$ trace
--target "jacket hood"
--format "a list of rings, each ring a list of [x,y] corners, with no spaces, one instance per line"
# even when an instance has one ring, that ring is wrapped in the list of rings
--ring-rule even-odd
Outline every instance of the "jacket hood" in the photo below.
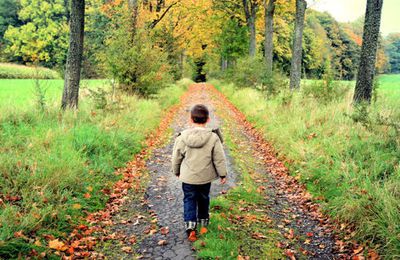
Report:
[[[212,135],[212,133],[211,129],[203,128],[191,128],[193,129],[188,129],[182,132],[182,139],[184,143],[188,146],[192,148],[200,148],[202,147],[208,142]]]

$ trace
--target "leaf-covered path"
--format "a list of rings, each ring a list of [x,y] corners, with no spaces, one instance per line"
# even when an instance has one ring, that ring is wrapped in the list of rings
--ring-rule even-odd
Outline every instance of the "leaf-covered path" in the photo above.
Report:
[[[147,188],[143,189],[143,193],[131,192],[126,199],[125,204],[112,219],[114,224],[109,226],[112,242],[105,241],[96,248],[109,259],[120,258],[130,259],[134,257],[145,259],[195,259],[196,253],[189,242],[185,238],[183,219],[183,213],[181,184],[177,178],[171,174],[170,162],[175,134],[188,127],[190,107],[195,104],[202,103],[208,106],[211,111],[211,122],[209,127],[221,127],[229,131],[231,140],[239,147],[240,154],[245,157],[231,158],[229,150],[225,147],[227,153],[229,173],[228,183],[222,186],[216,181],[212,186],[212,197],[219,196],[225,196],[226,190],[234,188],[241,183],[241,173],[234,161],[250,158],[256,163],[249,165],[254,174],[254,181],[258,187],[256,191],[262,193],[266,201],[257,211],[265,213],[271,224],[281,235],[275,244],[288,258],[298,257],[312,259],[333,259],[346,258],[335,247],[336,239],[332,233],[332,228],[327,218],[321,214],[318,205],[313,202],[310,196],[295,178],[288,176],[287,170],[280,161],[276,159],[274,151],[258,132],[246,120],[243,114],[239,111],[219,92],[212,86],[205,84],[196,84],[191,86],[184,97],[171,122],[170,126],[173,130],[168,141],[160,147],[154,149],[151,156],[146,160],[145,168],[149,176]],[[248,238],[261,239],[263,235],[248,234]],[[144,198],[137,197],[144,194]]]

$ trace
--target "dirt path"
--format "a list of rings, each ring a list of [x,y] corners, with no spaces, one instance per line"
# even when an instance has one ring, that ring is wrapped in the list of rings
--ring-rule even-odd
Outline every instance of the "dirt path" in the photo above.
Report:
[[[289,256],[294,255],[309,259],[337,259],[341,257],[339,253],[334,252],[335,238],[332,234],[329,222],[319,211],[319,207],[310,200],[310,196],[294,178],[288,177],[284,167],[273,155],[273,151],[261,136],[245,119],[242,113],[230,104],[225,97],[211,86],[204,84],[197,84],[192,86],[183,100],[183,104],[175,116],[171,126],[175,134],[188,127],[189,109],[192,105],[199,103],[207,105],[211,111],[211,122],[209,127],[219,127],[228,128],[244,154],[253,157],[256,163],[252,170],[262,174],[263,178],[257,181],[261,187],[266,187],[265,191],[268,202],[265,212],[286,240],[277,241],[277,245],[287,251]],[[126,207],[114,219],[114,223],[120,223],[112,226],[112,231],[120,234],[125,240],[131,238],[138,242],[136,246],[136,256],[143,259],[195,259],[195,254],[190,243],[186,241],[184,232],[181,182],[170,172],[170,162],[174,137],[163,146],[154,150],[151,158],[147,160],[146,167],[150,176],[149,185],[145,193],[145,197],[141,204],[135,203],[126,203]],[[234,161],[226,150],[227,154],[229,173],[228,183],[222,187],[218,182],[213,183],[211,194],[215,197],[234,187],[240,179],[240,174],[236,173]],[[112,245],[107,246],[103,245],[103,253],[111,259],[120,258],[132,259],[132,253],[129,249],[122,252]],[[147,212],[148,216],[142,216],[139,212]]]
[[[138,251],[144,258],[153,259],[194,259],[190,243],[186,241],[185,237],[183,220],[183,194],[181,188],[181,183],[176,177],[171,174],[171,157],[174,139],[173,137],[170,142],[164,147],[155,150],[152,158],[148,161],[147,166],[152,177],[151,183],[146,193],[149,207],[157,216],[159,229],[168,229],[168,234],[164,235],[160,232],[146,238],[142,242]],[[189,127],[189,110],[193,105],[201,103],[206,105],[210,110],[210,114],[211,120],[208,126],[214,128],[220,126],[221,121],[215,113],[215,109],[208,92],[203,86],[199,85],[192,88],[190,96],[184,100],[183,108],[177,114],[172,124],[174,131],[174,135]],[[230,175],[226,185],[221,186],[217,181],[212,184],[211,193],[212,197],[218,196],[223,190],[227,190],[235,185],[236,176],[228,150],[227,153],[228,168]],[[157,244],[164,239],[168,243],[162,247]]]

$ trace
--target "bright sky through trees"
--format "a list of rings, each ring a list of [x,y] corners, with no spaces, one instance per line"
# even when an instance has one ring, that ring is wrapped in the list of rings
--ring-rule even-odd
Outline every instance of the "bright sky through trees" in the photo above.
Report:
[[[319,11],[326,11],[333,15],[337,20],[341,22],[346,22],[353,21],[365,14],[366,4],[366,0],[314,0],[310,2],[310,7]],[[381,29],[382,34],[386,36],[388,34],[394,32],[400,32],[400,25],[398,17],[398,13],[400,12],[400,0],[385,0],[383,4],[382,18]]]

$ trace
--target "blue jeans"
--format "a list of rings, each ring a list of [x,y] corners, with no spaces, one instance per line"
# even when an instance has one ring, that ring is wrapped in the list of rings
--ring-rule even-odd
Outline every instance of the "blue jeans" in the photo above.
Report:
[[[200,185],[195,185],[184,183],[182,183],[182,187],[184,195],[184,221],[186,222],[191,221],[195,222],[199,219],[209,219],[209,204],[210,200],[209,195],[211,183],[204,184]]]

